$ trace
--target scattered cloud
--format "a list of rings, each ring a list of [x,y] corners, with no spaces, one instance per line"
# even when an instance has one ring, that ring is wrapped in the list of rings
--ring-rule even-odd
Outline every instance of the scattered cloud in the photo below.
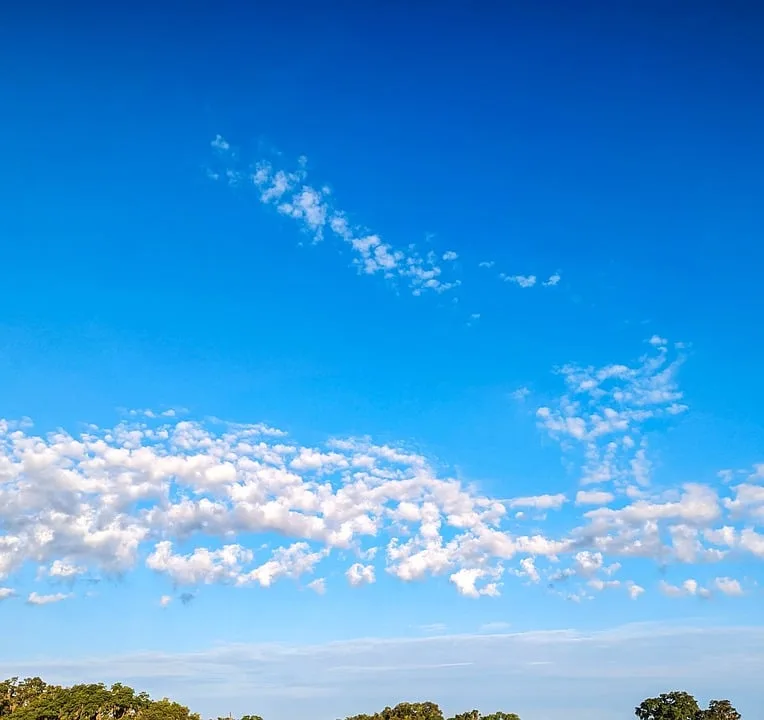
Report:
[[[458,255],[453,251],[446,251],[439,257],[434,251],[422,252],[414,245],[396,246],[383,240],[381,236],[351,221],[349,213],[338,207],[329,187],[311,185],[308,181],[307,158],[299,158],[296,169],[290,170],[275,167],[270,161],[259,161],[252,170],[240,170],[235,165],[236,158],[229,143],[218,135],[212,143],[222,160],[230,164],[224,171],[210,173],[213,179],[227,179],[229,184],[253,188],[262,204],[274,207],[278,213],[293,220],[299,228],[315,242],[321,242],[329,234],[352,252],[354,265],[361,275],[377,275],[408,288],[414,296],[430,292],[438,294],[454,290],[460,285],[460,279],[446,279],[440,261],[454,261]]]
[[[520,387],[509,394],[511,398],[518,401],[524,401],[531,393],[530,389],[526,387]]]
[[[535,275],[508,275],[502,272],[499,277],[505,282],[515,284],[522,288],[529,288],[536,285],[537,279]]]
[[[161,607],[166,607],[170,605],[173,599],[172,596],[168,595],[162,595],[160,598],[159,603]]]
[[[370,584],[375,582],[375,570],[373,565],[364,565],[360,563],[354,563],[348,570],[346,574],[349,583],[353,586],[358,586],[366,584]]]
[[[0,422],[0,564],[0,581],[11,590],[23,567],[37,568],[37,582],[48,583],[123,574],[142,564],[176,588],[198,589],[210,584],[266,588],[288,579],[320,593],[327,588],[324,569],[344,572],[352,587],[373,583],[381,571],[403,582],[446,577],[457,592],[470,597],[498,595],[511,579],[542,589],[551,583],[555,591],[579,602],[611,587],[639,597],[646,582],[629,577],[639,562],[724,565],[729,557],[764,558],[764,536],[755,529],[761,518],[761,466],[735,472],[742,482],[707,484],[695,482],[664,490],[651,488],[646,427],[673,422],[683,398],[675,377],[682,358],[670,358],[668,344],[661,344],[635,364],[594,367],[565,366],[558,371],[566,390],[559,400],[537,410],[538,428],[558,441],[574,473],[572,491],[504,498],[491,497],[408,447],[375,443],[369,438],[333,438],[319,446],[302,446],[280,430],[261,423],[198,422],[167,415],[134,415],[104,430],[90,424],[78,436],[62,431],[35,436],[29,423]],[[703,595],[706,589],[687,583],[660,587],[667,595]],[[709,591],[738,595],[734,581],[721,574]],[[68,595],[30,595],[32,604],[59,601]],[[257,535],[275,538],[275,543],[251,543]]]
[[[326,582],[324,578],[318,578],[308,583],[307,587],[312,590],[317,594],[322,595],[326,593]]]

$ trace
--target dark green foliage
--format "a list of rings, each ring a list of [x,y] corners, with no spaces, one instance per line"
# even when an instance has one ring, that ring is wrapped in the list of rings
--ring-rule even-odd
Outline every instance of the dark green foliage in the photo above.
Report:
[[[79,684],[68,687],[47,684],[39,677],[22,679],[15,677],[0,682],[0,719],[5,720],[201,720],[200,716],[184,706],[168,699],[152,700],[146,692],[138,692],[120,683],[108,687],[103,684]],[[701,709],[693,696],[686,692],[672,691],[644,701],[634,710],[638,720],[741,720],[741,715],[728,700],[712,700],[707,709]],[[371,715],[363,714],[349,717],[344,720],[444,720],[443,713],[437,704],[430,702],[408,703],[404,702]],[[477,709],[457,714],[448,720],[521,720],[517,714],[498,711],[484,716]],[[247,714],[238,720],[263,720],[260,716]],[[233,718],[218,718],[218,720],[233,720]]]
[[[686,692],[675,691],[667,693],[663,693],[657,697],[644,700],[634,711],[639,720],[741,720],[741,716],[728,700],[712,700],[707,709],[701,709],[693,696]]]

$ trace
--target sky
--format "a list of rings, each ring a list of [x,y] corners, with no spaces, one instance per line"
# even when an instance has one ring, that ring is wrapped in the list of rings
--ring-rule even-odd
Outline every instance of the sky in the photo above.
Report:
[[[701,699],[729,696],[746,717],[754,717],[764,658],[764,420],[764,292],[761,287],[764,167],[761,13],[752,3],[489,3],[411,3],[16,3],[0,26],[2,148],[0,381],[0,676],[40,675],[54,682],[119,681],[180,700],[206,716],[252,712],[274,720],[305,714],[327,720],[405,700],[435,700],[447,711],[504,709],[529,720],[606,720],[663,691],[685,688]]]

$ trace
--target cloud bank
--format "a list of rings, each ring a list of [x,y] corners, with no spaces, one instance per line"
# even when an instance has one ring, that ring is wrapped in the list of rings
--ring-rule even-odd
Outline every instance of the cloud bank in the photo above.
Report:
[[[35,435],[26,423],[0,422],[0,599],[15,600],[14,581],[23,567],[34,566],[42,589],[27,596],[29,604],[44,605],[71,599],[72,592],[59,592],[62,581],[75,588],[79,579],[127,573],[140,564],[167,578],[168,584],[194,589],[212,584],[265,588],[291,580],[321,593],[332,590],[328,574],[341,575],[352,586],[372,585],[383,572],[405,583],[445,576],[457,593],[475,598],[525,590],[534,584],[574,601],[591,600],[601,592],[620,593],[626,602],[654,590],[671,597],[738,596],[754,589],[749,579],[736,577],[731,560],[764,558],[764,466],[728,473],[726,484],[694,482],[666,489],[651,488],[646,428],[672,422],[686,410],[676,376],[682,360],[663,342],[652,342],[637,363],[593,368],[566,365],[558,370],[567,391],[554,403],[537,408],[538,428],[559,442],[574,474],[570,491],[497,499],[454,478],[446,469],[404,446],[381,445],[368,438],[330,438],[321,446],[304,446],[269,425],[182,420],[172,413],[134,412],[114,427]],[[656,569],[673,562],[684,576],[677,585],[637,582],[631,568],[649,561]],[[253,548],[239,539],[259,535],[283,539]],[[698,580],[694,570],[712,567],[712,577]]]

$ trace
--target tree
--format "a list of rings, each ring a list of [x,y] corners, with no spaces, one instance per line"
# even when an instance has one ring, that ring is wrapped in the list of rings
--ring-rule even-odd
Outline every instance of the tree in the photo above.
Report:
[[[696,699],[688,693],[680,691],[666,692],[655,698],[648,698],[635,708],[635,713],[639,720],[696,720],[700,710]]]
[[[700,720],[741,720],[741,715],[732,705],[729,700],[711,700],[708,709],[700,711],[697,717]]]

